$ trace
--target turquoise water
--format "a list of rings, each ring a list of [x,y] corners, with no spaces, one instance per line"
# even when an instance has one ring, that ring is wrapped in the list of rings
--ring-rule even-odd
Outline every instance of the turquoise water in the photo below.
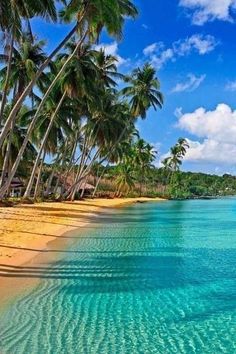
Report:
[[[10,308],[0,314],[0,354],[106,354],[187,353],[216,354],[221,353],[236,354],[236,198],[220,200],[173,202],[138,204],[106,213],[92,227],[85,230],[79,239],[72,239],[70,247],[63,252],[58,249],[59,259],[49,266],[36,267],[26,266],[16,273],[14,269],[1,266],[0,273],[20,277],[41,277],[40,283],[36,287],[14,301]]]

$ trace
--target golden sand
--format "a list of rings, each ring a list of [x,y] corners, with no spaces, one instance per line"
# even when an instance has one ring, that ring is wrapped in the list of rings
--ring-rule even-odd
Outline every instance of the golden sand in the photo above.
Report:
[[[151,201],[147,198],[139,198],[135,199],[128,198],[124,199],[98,199],[75,202],[51,203],[43,203],[31,205],[20,205],[13,207],[4,207],[0,208],[0,263],[7,265],[20,265],[26,263],[36,255],[41,250],[47,247],[48,243],[61,236],[67,232],[78,229],[88,223],[92,218],[101,213],[106,209],[138,201]],[[150,199],[155,201],[161,199]]]
[[[29,263],[35,264],[49,262],[56,254],[50,251],[53,250],[53,245],[60,243],[60,248],[63,249],[63,242],[67,241],[66,233],[76,231],[76,237],[80,237],[78,230],[84,228],[93,219],[98,215],[103,213],[114,207],[121,206],[125,204],[140,201],[157,201],[162,199],[135,198],[137,199],[125,198],[127,199],[97,199],[74,202],[42,203],[30,205],[18,205],[14,207],[0,207],[0,295],[2,299],[11,295],[17,292],[17,288],[22,287],[22,284],[26,284],[27,279],[23,278],[17,277],[17,272],[25,268],[22,266]],[[28,282],[33,282],[28,279]]]

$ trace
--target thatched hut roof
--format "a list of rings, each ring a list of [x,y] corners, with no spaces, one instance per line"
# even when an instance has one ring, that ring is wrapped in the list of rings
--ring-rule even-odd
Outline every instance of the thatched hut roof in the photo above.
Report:
[[[88,183],[83,182],[80,186],[81,191],[82,189],[89,190],[90,190],[90,191],[95,189],[96,188],[92,185]]]

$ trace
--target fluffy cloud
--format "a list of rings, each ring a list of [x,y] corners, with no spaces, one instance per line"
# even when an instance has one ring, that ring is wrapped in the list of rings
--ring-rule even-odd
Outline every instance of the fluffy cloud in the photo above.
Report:
[[[117,65],[120,66],[127,63],[130,60],[128,59],[122,58],[118,53],[118,43],[116,42],[112,42],[114,43],[106,44],[100,44],[95,46],[96,51],[97,50],[104,49],[106,55],[112,55],[116,57],[117,59]]]
[[[207,22],[212,21],[216,19],[226,21],[232,21],[232,13],[236,8],[236,0],[180,0],[179,5],[186,8],[192,12],[192,23],[198,25],[202,25]]]
[[[188,91],[186,92],[191,92],[197,89],[205,79],[206,77],[206,75],[202,75],[198,77],[193,74],[189,74],[187,77],[187,79],[185,82],[177,83],[175,87],[172,90],[173,93],[178,93]]]
[[[190,148],[189,148],[185,157],[185,161],[195,162],[200,163],[198,162],[208,163],[228,165],[236,164],[236,145],[224,143],[222,144],[221,142],[214,140],[206,139],[202,142],[188,140]]]
[[[174,42],[170,48],[166,48],[162,42],[152,44],[146,47],[143,51],[144,55],[148,57],[158,70],[168,61],[175,61],[177,58],[188,55],[195,52],[200,55],[204,55],[214,50],[218,43],[214,37],[210,35],[205,36],[200,34],[196,34],[185,39]]]
[[[174,47],[176,52],[180,55],[184,55],[189,54],[193,51],[195,50],[200,55],[204,55],[214,50],[217,44],[218,44],[214,37],[210,35],[206,35],[206,36],[198,34],[196,34],[182,41],[181,40],[174,43]]]
[[[211,111],[207,111],[202,107],[191,113],[184,114],[179,118],[178,127],[183,130],[202,139],[202,141],[197,141],[189,140],[190,147],[185,158],[186,161],[198,162],[215,163],[226,165],[231,165],[236,163],[236,111],[233,111],[227,104],[219,104],[215,110]]]
[[[203,108],[198,109],[192,113],[188,113],[181,116],[178,123],[178,127],[190,133],[199,137],[204,138],[213,139],[220,142],[236,144],[236,111],[233,111],[228,105],[224,104],[219,104],[214,111],[207,111]]]

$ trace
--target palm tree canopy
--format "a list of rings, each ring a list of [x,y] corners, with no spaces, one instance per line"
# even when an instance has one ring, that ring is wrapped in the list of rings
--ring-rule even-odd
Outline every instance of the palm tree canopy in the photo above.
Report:
[[[145,120],[147,110],[152,106],[156,111],[157,107],[162,108],[163,102],[163,96],[160,90],[160,85],[159,81],[155,76],[156,72],[154,68],[149,64],[145,64],[143,68],[135,69],[131,75],[126,77],[125,80],[130,85],[126,87],[122,90],[122,94],[130,99],[131,113],[135,119],[140,116]]]
[[[83,20],[80,26],[80,30],[83,30],[85,28],[89,28],[90,38],[92,41],[97,40],[103,28],[107,30],[108,34],[114,36],[118,38],[122,38],[122,31],[124,22],[126,17],[136,17],[138,13],[137,9],[131,0],[90,0],[86,1],[80,0],[70,0],[68,6],[65,7],[60,13],[61,18],[66,22],[69,22],[83,18]]]

